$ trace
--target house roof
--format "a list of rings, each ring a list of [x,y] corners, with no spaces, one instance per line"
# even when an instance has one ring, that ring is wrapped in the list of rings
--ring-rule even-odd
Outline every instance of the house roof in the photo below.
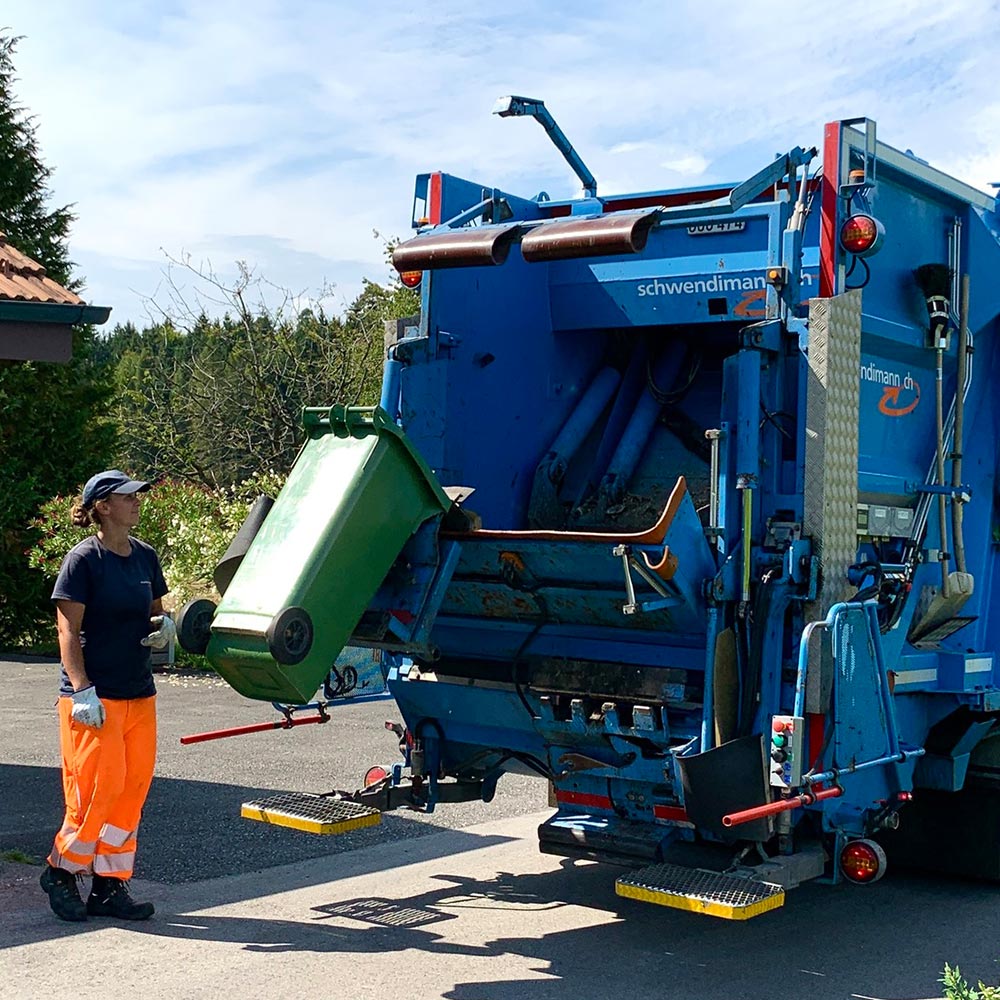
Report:
[[[0,232],[0,300],[73,305],[83,305],[83,299],[46,276],[45,268],[18,250],[8,242],[4,234]]]

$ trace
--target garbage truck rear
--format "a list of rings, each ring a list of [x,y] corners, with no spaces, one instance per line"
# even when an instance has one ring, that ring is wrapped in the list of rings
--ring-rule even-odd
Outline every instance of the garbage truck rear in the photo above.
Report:
[[[785,890],[818,876],[872,883],[892,859],[982,877],[1000,879],[1000,393],[1000,227],[997,199],[879,141],[870,119],[827,124],[821,148],[795,147],[740,184],[606,196],[541,101],[511,96],[496,112],[540,121],[582,183],[580,198],[523,197],[438,172],[417,177],[412,237],[394,251],[403,282],[421,289],[421,311],[389,343],[380,408],[318,407],[305,412],[306,444],[274,506],[261,521],[218,607],[185,608],[181,632],[242,695],[278,704],[289,722],[336,704],[342,648],[375,652],[403,721],[397,729],[405,765],[375,770],[361,789],[249,802],[245,815],[331,832],[374,821],[382,810],[490,798],[505,772],[534,773],[551,784],[555,812],[538,829],[542,851],[620,863],[620,895],[742,920],[782,905]],[[711,845],[726,863],[700,860]]]

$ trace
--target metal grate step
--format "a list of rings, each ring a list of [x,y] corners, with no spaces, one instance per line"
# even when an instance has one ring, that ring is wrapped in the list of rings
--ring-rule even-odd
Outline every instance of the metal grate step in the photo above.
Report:
[[[341,834],[380,823],[381,813],[376,809],[353,802],[307,793],[281,793],[267,798],[242,803],[241,817],[313,833],[330,835]]]
[[[776,885],[754,881],[734,875],[684,867],[671,864],[656,864],[617,878],[616,891],[618,895],[660,905],[696,912],[733,920],[746,920],[782,906],[785,896],[783,888]]]

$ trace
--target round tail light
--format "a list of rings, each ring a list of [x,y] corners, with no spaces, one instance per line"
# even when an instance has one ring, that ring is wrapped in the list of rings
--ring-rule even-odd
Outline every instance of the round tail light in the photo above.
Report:
[[[383,767],[377,765],[368,769],[365,775],[363,783],[363,787],[367,788],[372,786],[385,779],[388,775],[388,771]]]
[[[880,879],[886,871],[886,855],[881,846],[872,840],[860,839],[849,842],[841,851],[839,862],[841,872],[847,880],[855,884],[871,884]]]
[[[408,288],[415,288],[420,285],[422,278],[422,271],[417,270],[413,271],[403,271],[399,273],[400,279],[404,286]]]
[[[841,246],[850,253],[856,256],[865,257],[875,253],[880,249],[884,236],[884,229],[880,222],[872,216],[864,214],[857,214],[850,217],[843,223],[840,233]]]

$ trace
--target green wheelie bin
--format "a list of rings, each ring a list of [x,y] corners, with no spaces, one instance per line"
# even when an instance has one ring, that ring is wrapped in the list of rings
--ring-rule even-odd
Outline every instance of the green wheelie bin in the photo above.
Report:
[[[214,615],[206,652],[211,663],[233,688],[249,698],[294,704],[310,702],[408,539],[424,521],[444,513],[451,503],[429,468],[382,409],[335,407],[305,409],[304,421],[308,436],[285,485],[246,552]]]

